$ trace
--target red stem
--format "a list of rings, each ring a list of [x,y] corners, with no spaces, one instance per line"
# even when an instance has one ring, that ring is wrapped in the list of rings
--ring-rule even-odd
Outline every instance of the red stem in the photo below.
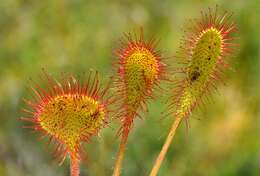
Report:
[[[117,155],[116,161],[113,173],[113,176],[120,176],[121,172],[121,168],[124,155],[126,146],[129,133],[129,128],[125,127],[123,131],[120,144],[119,149]]]
[[[70,159],[70,175],[73,176],[79,176],[80,174],[80,160],[78,156],[74,154],[71,154]]]

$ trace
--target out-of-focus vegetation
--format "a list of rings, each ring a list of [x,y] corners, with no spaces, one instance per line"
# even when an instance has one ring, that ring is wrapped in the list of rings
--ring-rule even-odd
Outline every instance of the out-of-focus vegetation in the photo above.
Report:
[[[187,132],[184,123],[178,130],[177,135],[160,171],[161,176],[257,176],[260,172],[260,50],[260,24],[259,1],[255,0],[247,1],[243,0],[215,1],[197,0],[193,1],[173,0],[152,1],[148,0],[135,1],[131,0],[120,1],[114,0],[109,1],[63,0],[0,0],[0,176],[60,176],[69,175],[69,163],[65,162],[61,168],[52,159],[50,149],[46,147],[44,140],[37,140],[37,134],[21,128],[24,124],[17,119],[21,116],[20,109],[25,106],[21,99],[29,96],[29,76],[38,81],[42,67],[55,76],[59,76],[61,72],[77,74],[81,74],[91,68],[98,70],[105,81],[111,73],[111,64],[115,59],[112,52],[123,32],[135,30],[142,26],[147,37],[155,35],[161,39],[159,46],[166,56],[172,56],[176,51],[180,39],[183,34],[182,27],[186,19],[198,17],[201,11],[218,4],[220,8],[234,12],[234,19],[238,26],[240,50],[232,59],[233,71],[229,71],[224,79],[227,84],[219,88],[220,94],[212,94],[213,103],[209,103],[193,114],[190,120],[190,127]],[[143,120],[137,120],[130,136],[123,168],[123,175],[127,176],[140,175],[147,175],[161,147],[173,119],[171,117],[161,120],[161,113],[165,108],[163,99],[158,99],[158,101],[149,103],[149,111]],[[95,138],[86,148],[90,163],[81,165],[82,175],[101,176],[111,175],[119,140],[115,138],[118,124],[113,123],[111,127],[103,130],[99,138]]]

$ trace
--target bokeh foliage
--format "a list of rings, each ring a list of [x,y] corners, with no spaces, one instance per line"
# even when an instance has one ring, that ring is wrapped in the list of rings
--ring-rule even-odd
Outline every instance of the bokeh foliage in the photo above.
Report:
[[[219,94],[213,94],[208,104],[193,114],[190,120],[190,127],[187,131],[184,123],[180,128],[160,171],[161,176],[197,176],[232,176],[258,176],[260,172],[260,76],[260,25],[259,0],[246,1],[242,0],[219,1],[199,0],[192,1],[172,0],[153,1],[145,0],[136,1],[130,0],[91,1],[81,0],[0,0],[0,176],[60,176],[69,174],[69,166],[67,162],[60,168],[52,159],[49,149],[44,145],[45,141],[37,140],[37,135],[21,128],[24,123],[17,121],[21,114],[20,109],[26,105],[21,101],[23,97],[30,97],[28,88],[29,84],[28,78],[31,77],[35,80],[39,80],[42,67],[55,76],[59,76],[61,72],[70,73],[80,75],[92,68],[99,71],[105,81],[112,73],[111,63],[115,60],[112,50],[118,46],[118,38],[122,37],[122,33],[135,30],[142,26],[147,37],[155,36],[161,39],[159,46],[166,56],[172,56],[176,52],[180,39],[183,34],[182,27],[186,19],[199,16],[200,11],[218,4],[223,9],[234,12],[234,19],[238,25],[239,39],[240,48],[232,60],[233,70],[228,72],[225,80],[226,86],[220,85]],[[149,111],[143,120],[136,120],[135,127],[130,136],[123,168],[123,175],[147,175],[161,147],[171,123],[172,118],[161,119],[161,112],[165,110],[164,97],[149,104]],[[108,128],[103,130],[99,138],[93,139],[91,144],[85,146],[89,156],[89,164],[82,164],[82,175],[111,175],[114,162],[114,158],[119,142],[115,137],[118,125],[114,123]],[[171,64],[171,59],[167,62]]]

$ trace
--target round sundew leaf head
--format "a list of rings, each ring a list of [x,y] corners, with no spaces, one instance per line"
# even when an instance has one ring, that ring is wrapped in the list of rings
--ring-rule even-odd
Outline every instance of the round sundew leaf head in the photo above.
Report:
[[[63,95],[61,96],[57,96],[43,105],[41,112],[38,117],[39,125],[48,133],[53,136],[55,136],[60,140],[64,142],[69,150],[75,150],[80,141],[82,136],[91,136],[93,132],[94,132],[102,126],[105,120],[105,113],[103,108],[98,101],[90,97],[82,95]]]
[[[22,117],[21,120],[33,122],[33,126],[28,126],[28,127],[40,132],[43,137],[48,137],[52,140],[54,140],[57,145],[55,151],[57,156],[63,161],[68,154],[74,158],[79,158],[82,150],[81,146],[83,142],[88,142],[91,137],[96,134],[103,127],[108,123],[108,112],[107,108],[110,103],[110,99],[106,97],[107,88],[103,89],[101,87],[97,73],[90,72],[88,79],[85,81],[81,82],[72,76],[66,76],[59,82],[45,72],[44,73],[44,77],[48,85],[43,86],[33,81],[31,88],[34,96],[33,100],[25,100],[29,107],[28,110],[24,110],[28,117]]]

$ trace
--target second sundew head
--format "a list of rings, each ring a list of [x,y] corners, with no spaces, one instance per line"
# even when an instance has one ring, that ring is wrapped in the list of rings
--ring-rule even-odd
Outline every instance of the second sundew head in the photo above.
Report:
[[[126,91],[125,89],[127,96],[125,102],[128,106],[127,110],[129,114],[131,114],[135,112],[140,105],[141,101],[143,100],[144,96],[149,94],[154,82],[155,82],[158,76],[159,68],[157,60],[153,53],[147,49],[143,47],[138,47],[134,49],[133,49],[125,59],[124,70],[124,77],[126,84]]]
[[[223,16],[219,15],[217,9],[213,12],[210,8],[208,13],[203,15],[201,20],[195,22],[192,35],[188,35],[188,38],[184,42],[183,46],[187,47],[183,53],[183,60],[185,60],[185,67],[181,69],[185,75],[184,78],[180,80],[178,88],[175,96],[177,97],[175,114],[179,117],[186,117],[192,110],[195,106],[203,101],[202,98],[207,95],[208,91],[213,87],[215,88],[215,83],[219,77],[220,70],[224,68],[225,63],[224,58],[227,54],[227,51],[231,51],[231,43],[227,43],[227,41],[232,42],[230,35],[234,30],[235,28],[233,23],[229,21],[230,16],[226,12]]]
[[[163,64],[161,60],[162,58],[160,54],[155,50],[155,41],[153,40],[146,42],[143,37],[143,35],[141,32],[140,37],[134,39],[130,33],[126,35],[127,40],[117,52],[117,56],[119,57],[118,68],[117,89],[120,95],[123,108],[123,115],[122,119],[123,123],[125,123],[124,119],[128,117],[134,118],[139,113],[139,109],[146,105],[146,100],[152,96],[153,90],[156,86],[160,80],[165,78],[165,64]],[[131,125],[130,123],[126,125]]]

